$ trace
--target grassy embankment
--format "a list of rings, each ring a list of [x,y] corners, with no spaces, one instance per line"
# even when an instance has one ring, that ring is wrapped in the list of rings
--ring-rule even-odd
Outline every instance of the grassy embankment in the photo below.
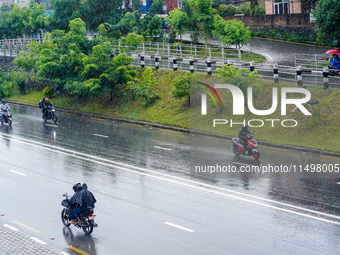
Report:
[[[275,113],[269,116],[255,116],[246,111],[245,116],[232,116],[232,102],[230,93],[221,94],[224,98],[223,102],[225,105],[223,109],[212,104],[211,100],[208,99],[208,105],[209,113],[205,123],[201,125],[194,121],[197,125],[191,126],[191,128],[232,136],[236,136],[240,126],[221,125],[213,130],[212,126],[212,119],[218,116],[222,116],[226,119],[240,122],[244,119],[248,120],[251,119],[294,119],[298,121],[298,126],[294,128],[286,128],[281,126],[280,122],[275,122],[275,128],[271,127],[270,122],[265,121],[265,125],[260,128],[251,128],[251,130],[256,130],[257,139],[274,143],[281,144],[293,145],[337,152],[340,152],[340,104],[336,103],[340,97],[340,89],[331,89],[323,92],[321,88],[309,88],[312,95],[312,100],[319,100],[319,106],[314,108],[314,112],[320,111],[320,119],[315,112],[313,117],[305,116],[298,110],[291,114],[293,106],[287,106],[287,116],[281,116],[280,99],[278,102],[278,108]],[[91,99],[80,99],[73,97],[64,97],[58,96],[53,98],[52,102],[60,108],[75,110],[87,113],[93,113],[113,117],[120,117],[135,120],[141,120],[186,128],[190,128],[190,113],[187,101],[183,99],[179,100],[172,98],[171,90],[173,89],[172,82],[174,78],[184,74],[182,71],[175,72],[163,70],[158,70],[156,74],[159,80],[159,84],[158,88],[161,94],[161,99],[150,107],[146,108],[140,102],[130,100],[127,98],[117,101],[108,102],[108,97],[103,96]],[[280,83],[274,84],[272,81],[260,80],[255,90],[256,94],[254,100],[256,109],[270,109],[272,102],[272,87],[288,87],[290,86],[297,87],[293,84]],[[17,95],[10,98],[11,100],[35,104],[43,97],[42,92],[35,91],[24,95]],[[199,116],[199,105],[196,107],[192,107],[192,120]],[[220,79],[213,75],[208,81],[212,84]],[[198,75],[203,78],[207,78],[207,75],[202,74]],[[280,88],[278,93],[280,96]],[[312,111],[312,107],[308,108]]]

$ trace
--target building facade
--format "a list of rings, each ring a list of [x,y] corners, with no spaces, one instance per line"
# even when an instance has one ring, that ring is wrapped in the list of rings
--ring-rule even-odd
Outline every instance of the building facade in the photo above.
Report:
[[[298,14],[302,13],[301,4],[301,0],[265,0],[265,4],[266,12],[267,15],[271,15],[290,14]]]

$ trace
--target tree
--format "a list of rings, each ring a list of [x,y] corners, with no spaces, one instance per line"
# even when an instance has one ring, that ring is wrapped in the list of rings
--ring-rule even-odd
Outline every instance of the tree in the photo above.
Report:
[[[71,21],[69,25],[69,32],[66,33],[61,30],[55,30],[47,35],[48,40],[46,40],[41,44],[34,42],[28,45],[29,52],[21,52],[19,57],[14,60],[15,64],[26,71],[29,71],[37,74],[32,78],[39,81],[47,81],[53,84],[55,91],[65,94],[76,95],[80,97],[86,97],[98,95],[100,93],[109,92],[111,99],[120,93],[120,85],[125,84],[132,79],[136,73],[129,65],[133,62],[133,58],[129,57],[124,54],[111,58],[111,53],[115,51],[113,41],[103,36],[89,40],[86,36],[87,32],[85,23],[80,18]],[[100,29],[102,32],[103,28],[101,25]]]
[[[215,28],[213,32],[215,36],[220,38],[221,42],[224,44],[229,44],[236,45],[236,47],[239,47],[246,44],[248,41],[249,43],[251,33],[249,27],[245,27],[244,23],[241,21],[231,20],[225,21],[221,16],[217,15],[215,15],[214,20],[214,28]]]
[[[301,2],[301,6],[302,10],[304,10],[306,12],[310,12],[315,9],[315,8],[317,4],[318,0],[302,0]]]
[[[188,20],[188,30],[190,30],[190,34],[191,40],[193,43],[198,43],[198,38],[200,34],[200,30],[198,26],[198,24],[194,17],[195,15],[193,9],[192,10],[189,4],[189,0],[183,0],[182,2],[182,6],[181,11],[187,14]]]
[[[320,0],[316,9],[313,13],[315,17],[318,28],[318,40],[327,42],[334,41],[338,48],[340,45],[340,14],[339,16],[340,10],[340,0]]]
[[[170,19],[169,17],[170,21],[171,27],[179,34],[181,42],[182,40],[182,35],[186,30],[189,26],[189,20],[188,15],[184,12],[182,12],[176,8],[177,9],[175,9],[169,13]]]
[[[216,13],[216,10],[212,8],[212,5],[214,0],[189,0],[189,5],[191,9],[192,9],[194,14],[193,19],[197,22],[199,29],[205,33],[206,37],[210,37],[212,36],[212,32],[214,28],[214,13]]]
[[[58,29],[66,31],[69,31],[69,25],[70,21],[76,18],[80,18],[81,17],[80,12],[81,4],[81,0],[51,0],[51,2],[53,9],[53,13],[49,20],[48,28],[50,31]]]

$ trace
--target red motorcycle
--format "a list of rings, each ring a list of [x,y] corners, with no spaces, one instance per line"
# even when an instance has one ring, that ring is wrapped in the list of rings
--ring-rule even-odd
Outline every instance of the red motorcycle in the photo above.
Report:
[[[258,144],[254,137],[254,134],[248,134],[246,138],[248,144],[246,150],[245,150],[243,146],[240,142],[238,138],[232,138],[232,150],[236,156],[243,155],[249,156],[253,156],[254,159],[259,159],[260,157],[260,152],[258,148]]]

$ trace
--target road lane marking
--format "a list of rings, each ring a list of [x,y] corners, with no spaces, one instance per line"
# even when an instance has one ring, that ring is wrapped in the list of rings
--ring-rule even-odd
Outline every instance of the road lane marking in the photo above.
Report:
[[[73,114],[65,112],[60,112],[63,114],[71,116],[76,116],[76,114]]]
[[[70,254],[63,251],[63,252],[60,253],[63,255],[70,255]]]
[[[106,121],[107,120],[99,118],[91,117],[90,118],[90,119],[102,121]]]
[[[105,135],[96,134],[92,134],[95,136],[107,138],[109,137]]]
[[[283,149],[274,147],[267,146],[259,145],[259,148],[265,148],[277,150],[282,151],[289,151],[287,149]]]
[[[122,124],[136,127],[143,127],[140,125],[128,123],[124,123]]]
[[[196,181],[166,174],[131,165],[102,158],[88,154],[81,153],[74,151],[38,142],[23,138],[17,137],[14,138],[10,135],[2,135],[13,139],[14,142],[22,143],[31,146],[58,153],[80,159],[96,163],[113,168],[121,169],[121,170],[138,174],[161,180],[204,191],[211,193],[220,195],[259,205],[286,212],[334,224],[340,225],[340,222],[325,219],[307,214],[306,212],[339,220],[340,220],[340,216],[338,216],[322,212],[294,205],[277,201],[244,193]],[[248,199],[247,198],[255,199],[274,204],[290,208],[291,209],[286,209],[268,204]],[[304,211],[305,213],[300,213],[292,210],[297,210]],[[225,193],[226,192],[236,194],[237,196]],[[121,166],[129,167],[133,169],[125,168]]]
[[[269,58],[271,62],[274,62],[273,58],[269,55],[265,53],[255,52],[257,51],[251,51],[254,53],[262,55]]]
[[[36,233],[40,233],[41,232],[33,228],[18,221],[13,221],[14,223],[23,227],[31,231]]]
[[[68,248],[80,254],[85,255],[90,255],[90,254],[83,251],[73,246],[69,245]]]
[[[14,231],[18,231],[18,229],[10,225],[6,224],[4,224],[4,226]]]
[[[205,138],[215,140],[222,141],[226,142],[227,140],[228,139],[218,138],[205,136]]]
[[[13,170],[10,170],[10,172],[23,176],[26,176],[26,174]]]
[[[330,159],[340,160],[340,158],[333,157],[320,155],[320,157]]]
[[[195,231],[194,230],[184,227],[181,226],[170,222],[164,222],[164,224],[177,228],[191,233]]]
[[[35,237],[31,237],[32,241],[33,239],[34,241],[39,243],[43,245],[47,245],[45,244],[47,243]]]
[[[172,151],[172,149],[168,148],[161,147],[157,146],[154,146],[154,148],[162,149],[165,150]]]
[[[44,124],[47,126],[54,127],[58,127],[58,126],[50,124]]]
[[[182,132],[176,131],[171,130],[161,129],[161,131],[172,133],[179,134],[184,134]]]

